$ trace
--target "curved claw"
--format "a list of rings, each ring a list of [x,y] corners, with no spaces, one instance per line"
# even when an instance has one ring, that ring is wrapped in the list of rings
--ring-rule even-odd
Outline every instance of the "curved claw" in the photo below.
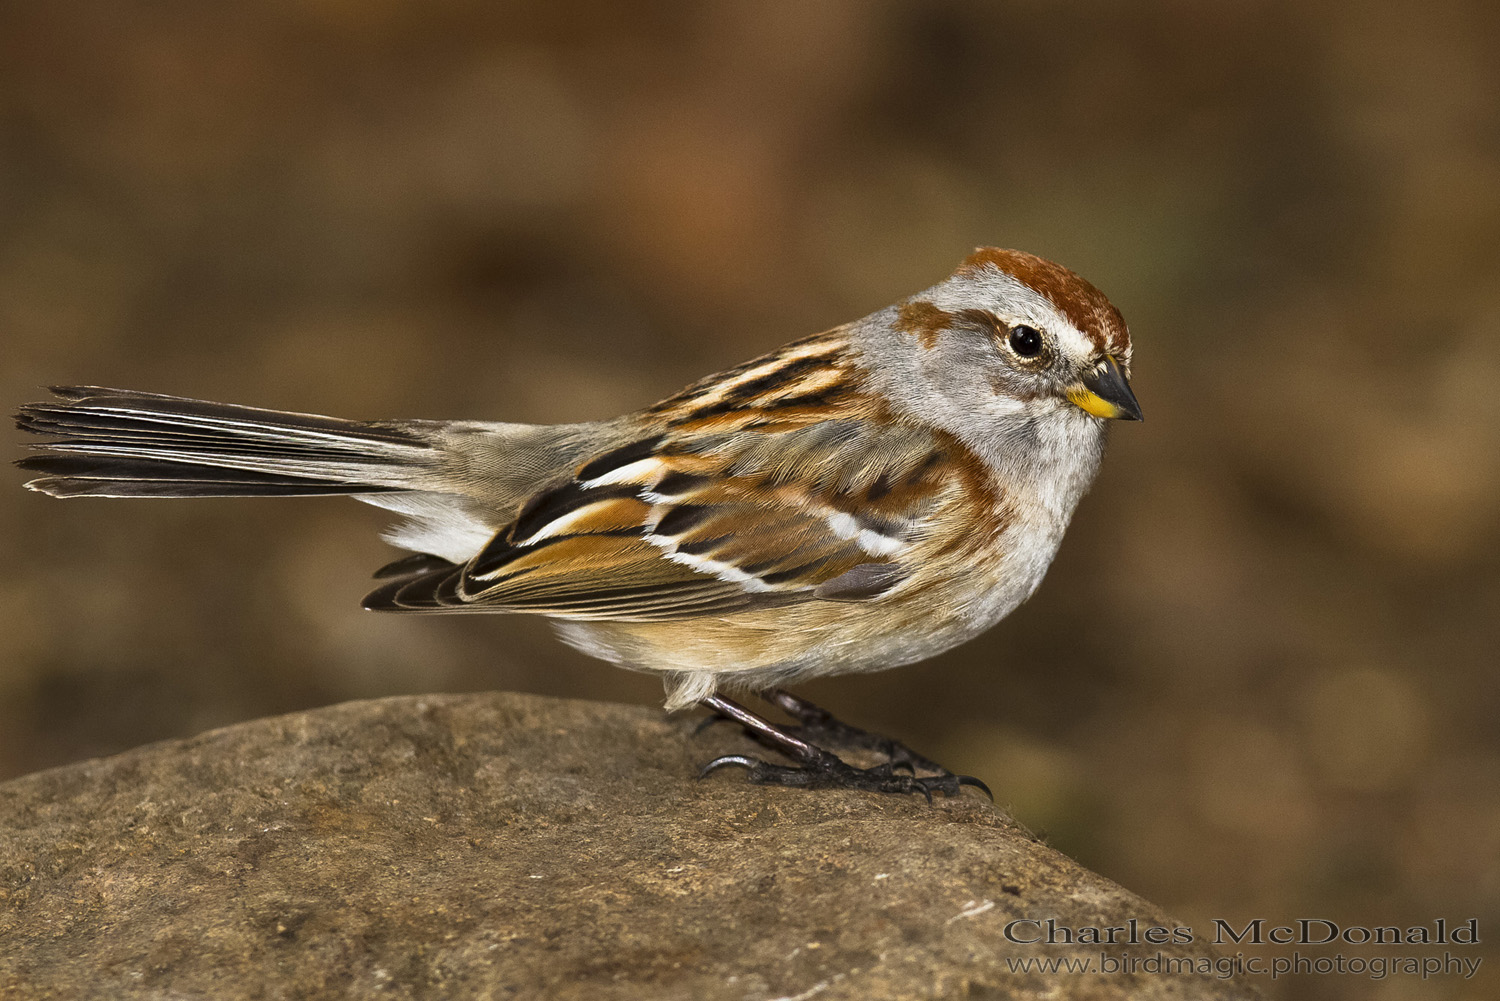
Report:
[[[968,786],[973,787],[981,791],[994,803],[994,795],[988,786],[981,780],[976,777],[965,775],[956,776],[959,787]]]
[[[724,755],[712,760],[703,766],[699,773],[700,778],[706,777],[713,772],[723,767],[734,765],[740,766],[752,770],[762,763],[757,760],[743,755]]]
[[[699,772],[701,778],[730,765],[745,768],[748,783],[809,788],[838,788],[897,794],[919,792],[932,804],[935,791],[954,798],[967,785],[977,788],[993,801],[993,794],[985,783],[971,776],[956,775],[892,739],[852,728],[815,706],[779,690],[773,690],[769,700],[802,722],[800,726],[778,727],[760,718],[733,701],[716,695],[700,701],[712,714],[696,725],[696,734],[722,721],[738,723],[748,735],[770,749],[793,759],[797,765],[775,764],[743,754],[725,754],[705,764]],[[818,744],[825,740],[881,753],[887,760],[870,768],[856,768]],[[937,773],[924,776],[917,774],[924,771]]]

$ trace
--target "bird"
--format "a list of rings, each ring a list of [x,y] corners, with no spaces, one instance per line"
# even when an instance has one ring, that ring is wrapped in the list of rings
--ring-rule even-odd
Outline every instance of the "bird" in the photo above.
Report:
[[[703,775],[734,765],[755,784],[952,796],[983,781],[949,771],[891,738],[857,729],[786,689],[796,681],[916,663],[972,639],[1011,613],[1038,588],[1079,502],[1097,474],[1111,422],[1143,417],[1129,382],[1132,347],[1126,321],[1100,290],[1067,268],[1027,252],[982,246],[940,283],[881,310],[703,378],[655,404],[611,420],[551,425],[461,420],[348,420],[92,386],[51,386],[54,399],[20,407],[17,427],[49,438],[16,464],[38,475],[26,487],[56,497],[350,496],[401,516],[384,538],[412,554],[381,568],[365,609],[407,613],[531,613],[552,619],[563,642],[614,665],[662,676],[668,712],[697,705],[734,724],[783,760],[731,753],[707,762]],[[796,724],[776,724],[742,703],[747,692],[786,712]],[[859,768],[837,752],[863,748],[880,753],[881,764]]]

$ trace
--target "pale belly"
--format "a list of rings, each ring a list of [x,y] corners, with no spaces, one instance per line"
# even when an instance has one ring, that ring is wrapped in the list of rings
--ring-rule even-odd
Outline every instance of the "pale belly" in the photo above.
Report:
[[[680,708],[721,687],[759,689],[813,677],[881,670],[926,659],[974,638],[1008,615],[1037,588],[1057,548],[1062,532],[1032,529],[1006,532],[993,549],[935,579],[913,579],[912,586],[870,602],[815,601],[724,616],[663,622],[562,622],[558,629],[564,641],[591,655],[631,669],[670,674],[668,708]]]

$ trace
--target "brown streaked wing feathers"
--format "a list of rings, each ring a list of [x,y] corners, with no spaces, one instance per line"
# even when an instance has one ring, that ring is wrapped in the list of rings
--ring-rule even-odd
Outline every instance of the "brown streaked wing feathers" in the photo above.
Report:
[[[732,611],[749,605],[748,596],[736,589],[730,593],[717,582],[697,574],[702,584],[580,588],[501,603],[465,597],[460,591],[463,567],[450,567],[394,581],[370,593],[362,603],[367,610],[405,612],[530,612],[572,618],[593,618],[645,620],[670,619]]]
[[[650,620],[718,615],[752,607],[822,599],[851,601],[876,599],[906,578],[899,554],[940,494],[954,485],[941,459],[944,445],[923,429],[890,420],[868,396],[851,401],[848,389],[825,403],[775,409],[767,404],[799,398],[798,380],[827,378],[828,355],[790,358],[780,381],[765,371],[766,359],[728,373],[730,385],[704,381],[670,401],[671,409],[659,412],[671,426],[674,412],[694,415],[668,435],[653,434],[582,463],[574,479],[540,494],[465,567],[436,569],[391,582],[369,596],[365,607],[401,611],[520,611],[580,619]],[[626,481],[590,487],[586,483],[646,459],[655,460]],[[852,402],[863,419],[849,419]]]

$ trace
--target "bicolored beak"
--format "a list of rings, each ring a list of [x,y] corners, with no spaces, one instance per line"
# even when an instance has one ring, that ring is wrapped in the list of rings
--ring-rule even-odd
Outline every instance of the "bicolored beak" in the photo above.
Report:
[[[1081,379],[1079,383],[1068,391],[1067,396],[1072,403],[1091,415],[1102,418],[1139,421],[1143,419],[1139,404],[1114,358],[1107,355],[1098,365]]]

